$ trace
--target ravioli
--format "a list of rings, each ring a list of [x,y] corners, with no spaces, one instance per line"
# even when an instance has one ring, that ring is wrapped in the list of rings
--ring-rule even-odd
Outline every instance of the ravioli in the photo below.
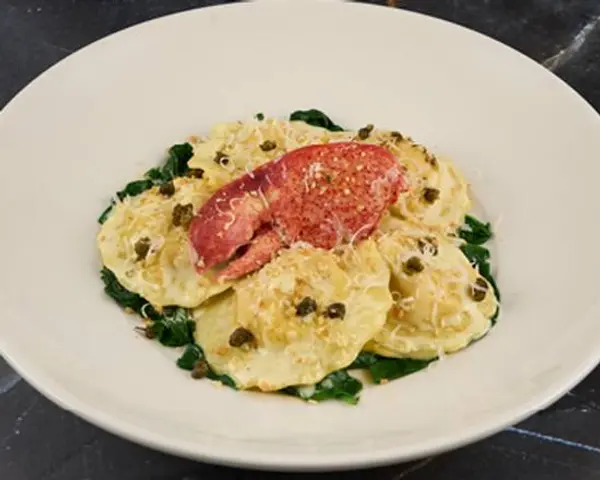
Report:
[[[231,376],[241,389],[257,388],[262,391],[275,391],[289,386],[314,384],[333,371],[346,367],[354,360],[363,347],[383,326],[392,301],[388,286],[390,273],[373,240],[368,240],[355,247],[343,247],[339,253],[314,248],[307,245],[296,245],[285,251],[259,271],[243,280],[234,287],[234,292],[217,301],[208,302],[194,311],[196,322],[196,340],[202,347],[208,361],[216,372]],[[232,346],[232,332],[249,331],[248,342],[240,346]],[[308,304],[307,297],[315,302],[316,311],[300,308],[301,303]],[[298,316],[297,308],[303,311]]]
[[[388,314],[386,323],[365,348],[383,356],[403,358],[429,359],[464,348],[471,342],[483,336],[491,326],[490,319],[496,311],[498,304],[491,287],[470,264],[459,248],[448,239],[422,227],[400,221],[403,225],[401,229],[383,235],[378,241],[379,249],[392,271],[391,287],[394,303]]]
[[[173,211],[176,205],[193,204],[193,212],[211,196],[201,179],[182,177],[174,180],[174,194],[169,197],[160,193],[158,187],[154,187],[134,197],[127,197],[115,205],[110,215],[102,226],[97,238],[97,243],[105,266],[113,272],[119,281],[125,288],[142,296],[156,307],[175,305],[190,308],[195,307],[208,298],[228,288],[231,283],[219,283],[215,278],[215,270],[200,276],[196,271],[193,251],[189,245],[187,229],[182,226],[173,226]],[[147,241],[148,249],[144,259],[136,252],[136,243]]]
[[[356,139],[368,143],[375,143],[385,147],[398,158],[399,163],[405,167],[410,185],[409,191],[401,193],[397,201],[390,209],[393,214],[403,219],[435,229],[441,233],[446,234],[453,231],[463,223],[464,217],[471,207],[471,201],[469,195],[469,184],[452,162],[433,154],[424,147],[414,142],[410,137],[406,137],[397,132],[373,129],[364,140]]]
[[[300,121],[289,121],[270,118],[262,120],[253,120],[245,122],[231,122],[215,124],[206,138],[198,137],[193,141],[194,155],[188,162],[189,168],[202,169],[209,188],[214,191],[244,174],[250,172],[261,165],[279,157],[285,153],[305,145],[328,143],[334,141],[349,140],[355,135],[351,132],[332,132],[322,128],[312,126]]]
[[[424,148],[405,140],[401,142],[391,144],[388,148],[397,156],[402,164],[406,167],[411,187],[409,191],[400,195],[397,202],[391,208],[392,213],[410,221],[434,228],[443,233],[447,233],[456,229],[463,223],[464,217],[471,207],[471,203],[468,192],[468,185],[466,181],[452,163],[435,156],[428,152]]]

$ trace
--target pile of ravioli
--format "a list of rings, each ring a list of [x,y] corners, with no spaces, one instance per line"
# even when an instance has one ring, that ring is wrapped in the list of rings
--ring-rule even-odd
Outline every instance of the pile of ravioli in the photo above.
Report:
[[[462,349],[487,333],[499,304],[492,287],[462,253],[457,232],[471,206],[468,184],[451,161],[436,156],[400,133],[366,127],[358,131],[332,131],[299,121],[265,119],[217,124],[207,137],[192,137],[193,155],[187,165],[201,175],[177,177],[173,180],[174,192],[166,196],[157,185],[137,195],[117,200],[96,238],[104,266],[111,271],[123,287],[146,300],[159,313],[166,307],[185,307],[195,323],[194,337],[214,373],[232,378],[238,388],[276,391],[292,386],[315,385],[331,373],[350,366],[361,352],[372,352],[383,357],[428,360]],[[271,262],[243,279],[222,283],[216,280],[216,268],[200,276],[194,268],[195,259],[184,225],[174,225],[173,212],[177,205],[192,205],[196,211],[218,188],[284,153],[306,145],[350,140],[378,144],[389,149],[406,169],[410,187],[389,210],[372,236],[358,244],[342,246],[330,251],[299,243],[280,252]],[[249,332],[251,341],[233,342],[234,332]],[[139,242],[145,243],[144,256],[140,255]],[[332,305],[343,309],[332,316]]]

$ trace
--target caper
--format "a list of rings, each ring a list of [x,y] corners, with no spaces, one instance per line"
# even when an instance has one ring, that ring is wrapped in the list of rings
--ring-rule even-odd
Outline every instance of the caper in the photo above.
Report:
[[[395,131],[390,132],[390,136],[394,142],[399,142],[403,140],[404,139],[403,135],[399,132]]]
[[[190,203],[182,205],[180,204],[175,205],[172,214],[172,224],[175,226],[181,226],[185,228],[188,228],[194,216],[194,209],[193,204]]]
[[[159,193],[168,197],[172,196],[175,192],[175,187],[172,181],[171,181],[164,183],[159,186]]]
[[[226,165],[229,163],[229,159],[227,155],[224,153],[220,151],[219,151],[215,153],[214,162],[220,165]]]
[[[140,261],[146,258],[150,249],[151,245],[151,241],[149,237],[143,237],[137,241],[134,245],[134,250],[137,256],[136,261]]]
[[[172,214],[172,224],[175,226],[180,226],[181,224],[181,219],[182,205],[180,204],[176,204],[173,209]]]
[[[433,237],[426,237],[423,239],[419,239],[418,244],[419,250],[424,254],[430,254],[435,257],[438,253],[438,240]]]
[[[188,173],[188,176],[199,179],[203,178],[204,172],[205,171],[201,168],[196,168],[194,169],[190,169]]]
[[[364,127],[358,130],[358,135],[357,135],[360,140],[366,140],[370,135],[374,128],[374,124],[369,124]]]
[[[296,315],[303,317],[307,315],[316,311],[317,309],[317,303],[313,298],[309,297],[304,297],[296,306]]]
[[[479,277],[474,283],[473,285],[469,286],[469,296],[476,302],[480,302],[484,300],[486,296],[487,292],[489,288],[488,284],[483,278]]]
[[[419,257],[413,256],[408,259],[403,265],[403,270],[407,275],[411,275],[419,273],[424,270],[424,265]]]
[[[426,187],[423,191],[423,200],[428,203],[432,204],[438,200],[440,195],[440,191],[439,190],[434,188]]]
[[[273,150],[278,147],[274,141],[267,140],[260,144],[260,146],[261,150],[265,152]]]
[[[245,344],[254,340],[254,335],[247,329],[242,327],[238,327],[237,329],[233,331],[229,338],[229,345],[233,347],[240,347]]]
[[[144,327],[135,327],[134,329],[142,334],[148,339],[153,339],[157,337],[157,333],[156,329],[153,324],[149,324]]]
[[[346,306],[342,303],[337,302],[331,304],[326,308],[325,315],[330,318],[337,318],[344,319],[346,312]]]
[[[425,150],[426,157],[426,161],[434,168],[438,166],[438,162],[436,156],[432,154],[431,154]]]
[[[145,329],[145,334],[146,338],[151,339],[153,339],[157,337],[158,335],[158,333],[154,324],[150,324],[152,325],[148,325]]]
[[[192,369],[191,374],[192,378],[197,379],[203,378],[208,375],[210,370],[207,362],[201,359],[195,362]]]

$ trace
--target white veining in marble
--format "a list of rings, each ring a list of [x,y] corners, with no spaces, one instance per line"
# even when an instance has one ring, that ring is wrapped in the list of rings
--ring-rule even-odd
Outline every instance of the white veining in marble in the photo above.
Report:
[[[542,62],[545,67],[552,71],[554,71],[570,60],[575,54],[577,54],[586,42],[589,36],[597,27],[600,21],[600,14],[587,22],[577,34],[573,38],[571,42],[556,54],[546,59]]]
[[[21,377],[15,373],[11,373],[0,379],[0,395],[7,393],[13,389],[21,380]]]

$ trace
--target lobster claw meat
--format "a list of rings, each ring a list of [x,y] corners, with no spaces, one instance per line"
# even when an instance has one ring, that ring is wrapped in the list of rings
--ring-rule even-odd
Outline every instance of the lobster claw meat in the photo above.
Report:
[[[219,274],[220,279],[234,279],[251,272],[268,262],[278,250],[299,241],[310,243],[315,247],[329,249],[341,244],[364,239],[372,233],[387,208],[397,200],[399,194],[408,188],[403,168],[389,151],[380,146],[353,142],[341,142],[321,145],[313,145],[293,150],[222,187],[198,210],[190,226],[189,232],[191,244],[198,256],[197,268],[199,272],[226,261],[231,261]]]

